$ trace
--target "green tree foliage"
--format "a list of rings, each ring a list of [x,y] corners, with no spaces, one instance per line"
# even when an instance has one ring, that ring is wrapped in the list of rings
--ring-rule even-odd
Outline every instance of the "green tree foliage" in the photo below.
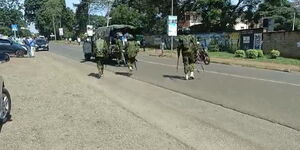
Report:
[[[47,1],[48,0],[26,0],[24,1],[25,13],[25,17],[28,21],[33,22],[36,20],[37,14],[38,12],[41,8]]]
[[[35,24],[41,35],[49,36],[50,35],[54,32],[53,25],[55,26],[57,35],[58,35],[58,30],[60,27],[64,28],[64,33],[67,33],[67,36],[73,36],[74,32],[73,31],[73,27],[75,20],[74,16],[75,16],[74,12],[69,8],[66,7],[66,5],[65,0],[25,0],[24,4],[25,8],[25,16],[29,21],[33,21]]]
[[[0,0],[0,34],[8,35],[12,35],[11,27],[10,29],[11,24],[16,24],[20,27],[25,27],[26,25],[26,23],[23,17],[23,15],[21,11],[22,6],[19,0]]]
[[[79,36],[80,34],[85,32],[86,30],[86,26],[88,22],[89,11],[89,7],[91,3],[91,0],[83,0],[79,3],[81,4],[76,5],[77,7],[75,18],[76,18],[77,30],[76,36]]]
[[[103,16],[94,15],[90,15],[89,18],[89,24],[94,26],[96,28],[106,26],[106,18]]]
[[[156,34],[165,34],[167,30],[166,31],[167,25],[167,16],[171,14],[171,1],[163,1],[143,0],[115,0],[113,5],[113,9],[119,6],[120,4],[124,4],[128,6],[133,10],[135,10],[142,16],[141,20],[144,24],[142,27],[142,31],[147,33]],[[174,15],[176,15],[178,11],[177,6],[178,0],[174,0]],[[131,13],[129,12],[124,12],[127,13]]]
[[[201,16],[203,20],[202,21],[203,27],[205,31],[228,31],[232,30],[234,25],[235,25],[238,18],[244,19],[247,18],[251,18],[256,7],[256,5],[261,1],[259,0],[238,0],[237,4],[233,4],[230,0],[182,0],[179,4],[180,10],[180,14],[181,14],[180,18],[182,18],[184,13],[190,11],[195,11]],[[249,16],[242,18],[242,15],[248,13]]]
[[[119,5],[111,11],[111,15],[110,15],[112,18],[111,23],[114,24],[123,24],[132,25],[139,28],[144,27],[144,23],[143,22],[144,18],[136,9],[128,7],[128,6],[124,4],[120,4],[122,5]]]
[[[273,18],[275,22],[274,29],[275,31],[282,30],[290,31],[292,30],[293,16],[295,9],[292,7],[291,6],[289,1],[287,0],[265,0],[265,2],[260,4],[258,9],[255,15],[256,22],[260,21],[258,20],[266,17]],[[296,18],[300,17],[298,13]],[[296,25],[296,29],[297,27],[299,25]],[[297,23],[299,23],[298,20]]]

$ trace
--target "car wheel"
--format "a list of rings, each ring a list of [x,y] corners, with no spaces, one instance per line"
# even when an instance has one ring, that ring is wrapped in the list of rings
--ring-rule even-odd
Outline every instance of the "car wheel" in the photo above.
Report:
[[[25,54],[24,51],[20,50],[17,50],[16,53],[16,57],[24,57]]]
[[[0,123],[2,123],[2,124],[11,119],[10,110],[11,112],[11,98],[9,93],[7,89],[3,88],[1,101],[0,104]]]

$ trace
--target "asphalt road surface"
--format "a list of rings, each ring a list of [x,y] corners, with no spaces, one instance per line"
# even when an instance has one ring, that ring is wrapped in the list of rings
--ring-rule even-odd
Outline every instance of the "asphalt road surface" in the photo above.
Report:
[[[108,66],[103,79],[99,80],[96,76],[97,71],[94,63],[81,61],[82,54],[79,46],[57,45],[51,44],[51,52],[37,52],[35,58],[13,58],[10,62],[0,65],[0,73],[4,78],[13,100],[12,113],[12,121],[8,122],[1,127],[0,140],[1,149],[9,150],[30,149],[110,149],[115,150],[119,149],[138,150],[146,149],[161,150],[169,149],[230,150],[300,150],[300,132],[292,128],[269,121],[263,118],[262,109],[253,107],[266,107],[264,103],[258,106],[256,99],[246,103],[244,99],[238,101],[238,97],[248,98],[261,96],[260,100],[264,99],[269,100],[260,93],[255,93],[258,89],[267,87],[273,90],[275,86],[287,86],[298,87],[296,83],[288,82],[289,78],[297,78],[297,74],[286,74],[285,79],[275,80],[279,75],[269,77],[264,74],[265,70],[255,70],[261,72],[260,76],[253,73],[247,76],[247,69],[239,72],[239,68],[219,65],[212,65],[199,75],[195,81],[185,81],[181,79],[181,74],[177,74],[173,65],[174,60],[143,56],[139,57],[139,70],[135,72],[133,76],[127,77],[127,68]],[[250,94],[242,91],[248,86],[255,86]],[[249,110],[255,111],[261,117],[255,117]],[[265,114],[270,114],[271,109],[265,108]],[[233,92],[233,96],[226,92],[233,90],[238,92]],[[247,111],[243,105],[249,105]],[[223,90],[224,98],[220,98]],[[290,105],[288,100],[285,106]],[[231,71],[237,69],[235,74]],[[231,101],[230,96],[235,98]],[[278,103],[278,99],[273,101]],[[277,109],[284,112],[283,109]],[[297,122],[296,118],[293,122]]]
[[[176,71],[176,59],[168,58],[159,58],[140,53],[138,60],[138,69],[131,78],[146,82],[161,87],[184,94],[202,101],[206,101],[215,104],[249,115],[253,116],[291,128],[300,132],[300,74],[274,71],[236,66],[231,66],[219,64],[212,64],[208,66],[204,66],[205,70],[203,73],[199,65],[200,74],[196,73],[196,80],[190,81],[183,80],[183,69],[181,66],[178,74]],[[71,59],[92,65],[95,65],[90,62],[84,62],[82,48],[79,46],[73,45],[51,44],[51,52],[64,56]],[[116,67],[112,65],[108,65],[106,69],[115,73],[118,75],[126,75],[127,69],[123,67]]]

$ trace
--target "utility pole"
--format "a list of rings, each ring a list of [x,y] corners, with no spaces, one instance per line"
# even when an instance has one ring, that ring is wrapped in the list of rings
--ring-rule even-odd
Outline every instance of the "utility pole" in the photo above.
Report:
[[[296,16],[296,12],[294,12],[293,23],[292,31],[296,30],[295,29],[295,22]]]
[[[171,36],[171,51],[173,51],[173,42],[174,38],[175,37]],[[173,17],[174,11],[173,4],[173,0],[172,1],[172,2],[171,6],[172,4],[171,9],[171,14]]]
[[[107,19],[107,26],[108,28],[109,24],[111,17],[110,19],[110,14],[111,4],[109,0],[108,2],[108,6]]]
[[[57,40],[56,31],[55,23],[54,16],[55,15],[52,15],[52,21],[54,33],[55,37],[55,42]]]

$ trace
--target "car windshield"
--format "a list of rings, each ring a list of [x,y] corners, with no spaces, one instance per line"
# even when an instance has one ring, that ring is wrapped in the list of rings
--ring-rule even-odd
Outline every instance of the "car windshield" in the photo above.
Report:
[[[39,44],[45,44],[48,43],[44,40],[37,40],[36,43]]]

